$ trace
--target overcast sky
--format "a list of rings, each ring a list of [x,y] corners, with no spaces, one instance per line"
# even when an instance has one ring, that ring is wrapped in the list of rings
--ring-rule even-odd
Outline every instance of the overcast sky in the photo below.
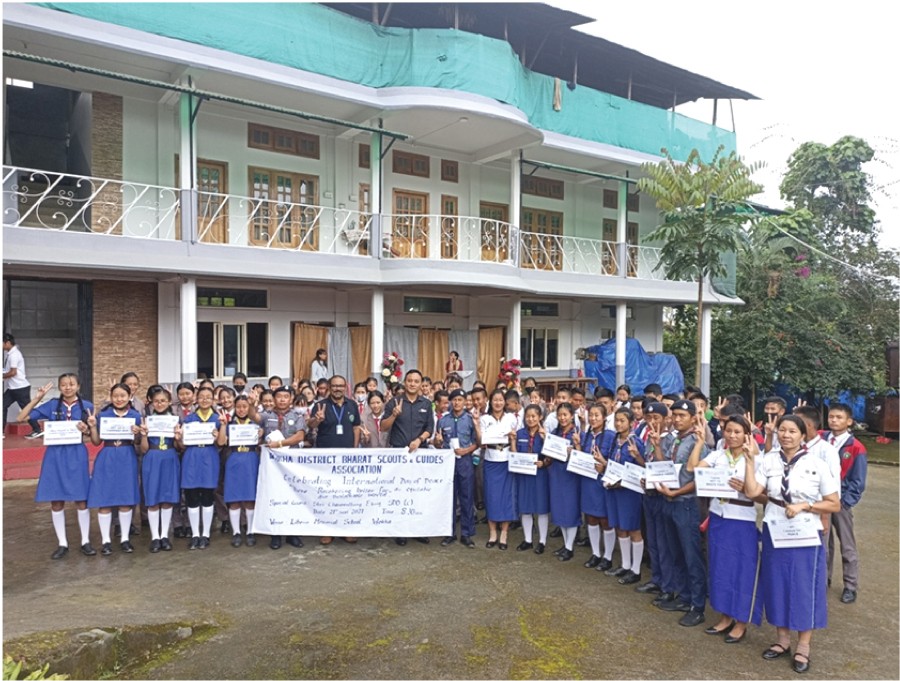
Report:
[[[666,62],[754,94],[763,101],[734,101],[734,113],[739,152],[746,161],[764,161],[767,167],[754,177],[767,188],[760,202],[781,208],[778,187],[791,152],[803,142],[814,141],[830,145],[847,134],[863,138],[876,150],[875,160],[864,168],[873,176],[873,202],[882,228],[882,245],[900,248],[900,125],[894,90],[898,81],[897,23],[888,16],[886,3],[867,0],[844,3],[803,0],[759,0],[741,3],[708,0],[621,2],[547,0],[549,4],[596,18],[597,22],[578,29],[615,42]],[[680,112],[711,123],[712,103],[704,101],[699,107],[679,107]],[[731,129],[730,110],[720,102],[718,125]]]

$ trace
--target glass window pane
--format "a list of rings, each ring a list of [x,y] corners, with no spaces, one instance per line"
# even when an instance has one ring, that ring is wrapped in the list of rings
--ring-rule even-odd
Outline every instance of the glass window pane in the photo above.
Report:
[[[222,367],[224,376],[233,376],[236,372],[241,370],[239,365],[241,356],[242,332],[242,327],[239,325],[231,325],[227,324],[222,326]]]
[[[203,374],[207,377],[211,377],[215,375],[214,366],[214,324],[211,322],[198,322],[197,329],[197,365],[198,374]]]
[[[249,323],[246,325],[247,331],[247,369],[246,373],[250,376],[261,377],[268,375],[267,358],[267,323]]]
[[[554,330],[547,330],[547,336],[546,343],[547,347],[546,354],[546,367],[559,367],[558,354],[558,330],[552,329]]]
[[[520,356],[523,368],[532,368],[531,354],[532,350],[532,346],[531,329],[522,329],[520,339]]]
[[[545,355],[545,333],[543,329],[535,329],[533,332],[534,336],[533,345],[533,368],[546,368]]]

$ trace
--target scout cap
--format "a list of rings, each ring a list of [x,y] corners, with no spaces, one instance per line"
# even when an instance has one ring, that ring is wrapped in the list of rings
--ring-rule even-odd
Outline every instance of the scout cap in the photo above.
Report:
[[[662,417],[668,416],[668,409],[666,405],[662,403],[658,402],[653,402],[648,404],[645,410],[645,414],[658,414],[664,416]]]
[[[679,410],[686,411],[692,416],[696,415],[696,406],[692,401],[688,400],[679,400],[672,405],[672,411]]]

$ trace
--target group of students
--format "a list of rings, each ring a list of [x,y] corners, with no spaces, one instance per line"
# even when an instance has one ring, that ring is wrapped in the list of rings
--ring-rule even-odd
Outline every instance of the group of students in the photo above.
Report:
[[[763,614],[778,630],[778,639],[762,655],[768,660],[790,654],[790,631],[800,632],[791,666],[799,673],[809,670],[811,630],[826,626],[826,571],[829,585],[836,537],[841,546],[844,586],[841,602],[855,601],[858,575],[852,511],[865,489],[866,451],[852,433],[852,411],[843,403],[829,408],[827,431],[819,431],[819,410],[802,404],[789,415],[781,397],[766,401],[764,422],[752,425],[738,395],[721,399],[714,410],[699,391],[664,396],[656,384],[634,397],[626,385],[614,392],[598,387],[589,406],[582,389],[560,389],[551,403],[544,402],[533,378],[513,390],[500,383],[489,395],[483,383],[466,392],[458,375],[433,383],[411,369],[393,395],[382,394],[375,379],[354,386],[352,399],[347,397],[347,380],[339,375],[285,387],[278,377],[250,388],[244,374],[235,374],[232,386],[216,386],[210,381],[178,384],[174,397],[164,385],[150,386],[145,403],[138,397],[139,379],[131,372],[110,387],[109,402],[98,409],[80,396],[77,375],[64,373],[58,380],[59,397],[42,403],[53,384],[44,385],[18,415],[19,420],[70,421],[100,449],[91,474],[84,443],[47,445],[35,500],[49,503],[59,546],[51,557],[58,560],[68,553],[64,511],[66,501],[77,505],[82,554],[97,555],[90,541],[90,508],[98,509],[102,556],[112,554],[111,530],[113,511],[118,510],[122,552],[134,552],[130,539],[134,508],[145,507],[151,534],[150,552],[170,551],[173,514],[186,507],[191,550],[209,547],[217,493],[226,507],[234,547],[257,543],[252,530],[259,460],[259,445],[230,443],[230,425],[256,426],[258,442],[274,447],[432,447],[454,450],[453,532],[440,541],[446,547],[458,540],[473,549],[477,510],[483,507],[490,532],[485,547],[507,550],[512,524],[521,525],[524,537],[515,550],[544,554],[552,520],[564,542],[554,553],[561,563],[572,559],[580,528],[584,523],[592,557],[584,564],[654,597],[653,603],[663,611],[683,612],[679,624],[693,627],[705,621],[706,599],[723,617],[705,633],[724,636],[725,643],[741,642],[749,622],[759,625]],[[642,486],[642,493],[604,475],[611,462],[640,466],[665,461],[676,463],[677,480]],[[804,515],[809,514],[824,539],[813,546],[776,549],[769,527]],[[696,468],[724,468],[737,498],[697,498],[694,478]],[[598,478],[575,474],[561,459],[543,454],[549,436],[564,439],[569,456],[575,450],[591,455]],[[132,438],[101,439],[104,418],[127,419]],[[178,416],[170,435],[150,435],[148,416]],[[510,472],[510,452],[528,454],[535,474]],[[204,427],[210,436],[203,444],[185,444],[185,433]],[[650,563],[651,579],[639,585],[646,547]],[[765,505],[762,533],[757,529],[757,502]],[[282,537],[270,537],[270,548],[280,548]],[[246,515],[246,535],[241,534],[241,511]],[[303,546],[300,537],[287,537],[289,544]],[[616,545],[621,559],[617,567],[612,561]],[[700,531],[707,531],[706,558]]]

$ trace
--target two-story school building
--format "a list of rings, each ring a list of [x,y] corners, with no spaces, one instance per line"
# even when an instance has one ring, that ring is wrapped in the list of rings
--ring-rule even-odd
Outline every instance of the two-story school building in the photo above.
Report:
[[[38,3],[3,7],[4,137],[3,196],[4,328],[17,335],[36,385],[74,368],[95,399],[125,370],[138,371],[144,385],[208,376],[222,381],[241,370],[252,378],[306,376],[317,347],[329,348],[332,368],[356,381],[378,371],[385,352],[397,351],[409,366],[441,378],[449,350],[458,351],[466,369],[493,385],[501,356],[522,358],[525,373],[541,377],[568,376],[579,368],[578,350],[613,337],[620,343],[617,364],[623,375],[625,337],[636,337],[648,352],[662,351],[663,307],[694,302],[696,283],[666,280],[657,245],[645,240],[659,221],[653,201],[635,191],[642,162],[658,160],[661,147],[684,159],[694,147],[710,158],[719,145],[735,149],[735,132],[675,112],[682,103],[709,99],[712,120],[720,103],[753,95],[573,29],[591,19],[537,3],[264,4]],[[710,287],[705,297],[712,305],[740,302]]]

